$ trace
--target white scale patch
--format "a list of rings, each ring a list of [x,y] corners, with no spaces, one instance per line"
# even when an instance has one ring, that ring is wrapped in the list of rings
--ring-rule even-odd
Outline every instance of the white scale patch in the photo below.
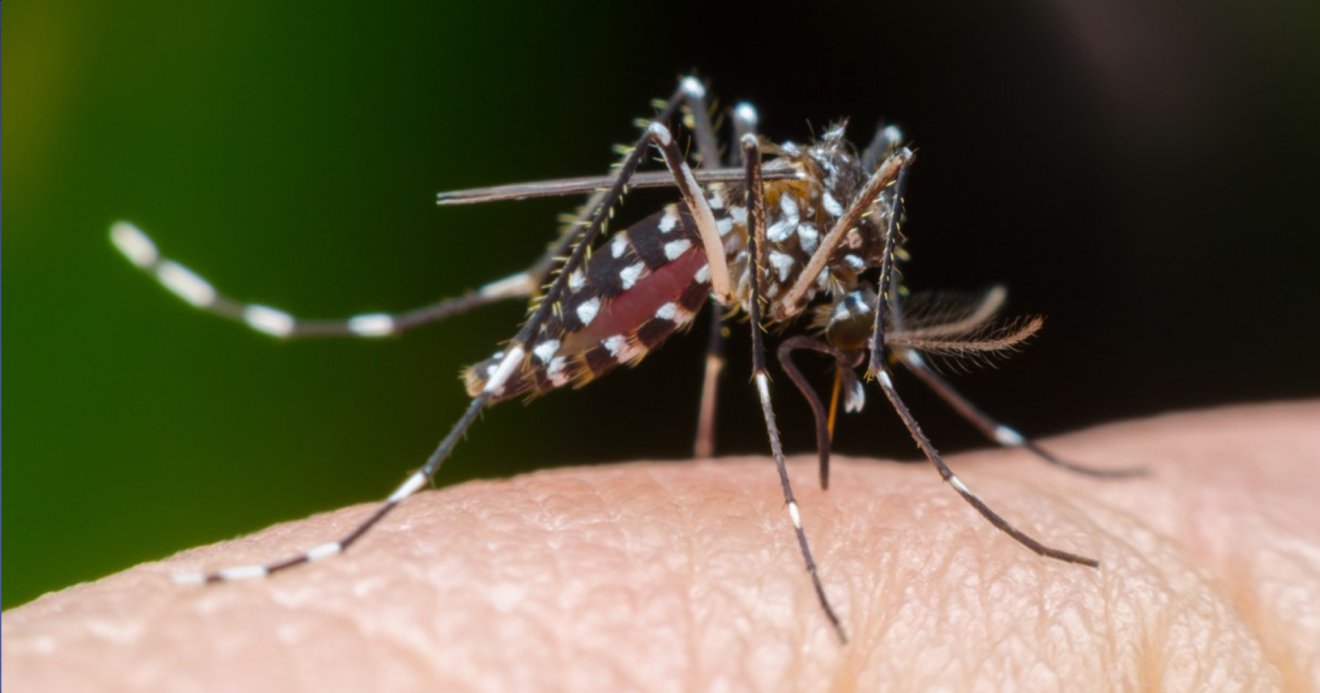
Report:
[[[832,216],[837,218],[844,214],[844,210],[840,203],[826,190],[822,199],[822,203],[827,212]]]
[[[576,315],[583,326],[589,325],[596,316],[600,307],[600,302],[599,298],[592,298],[576,306]]]
[[[172,261],[167,260],[160,263],[156,269],[156,275],[159,281],[169,290],[193,306],[204,307],[211,305],[216,300],[216,292],[210,284],[187,268]]]
[[[624,353],[627,349],[627,339],[621,335],[615,335],[601,341],[601,345],[617,360],[623,360]]]
[[[670,204],[664,208],[664,212],[658,224],[658,230],[662,233],[669,233],[675,228],[679,219],[675,205]]]
[[[673,322],[675,321],[678,314],[678,307],[676,303],[672,302],[668,302],[659,307],[655,313],[655,318]]]
[[[584,286],[585,282],[585,278],[581,270],[579,269],[573,271],[568,278],[568,282],[569,288],[576,291]]]
[[[735,206],[730,208],[729,215],[737,225],[745,226],[747,223],[748,213],[746,207],[740,206]]]
[[[348,321],[348,329],[356,335],[363,337],[375,337],[386,336],[393,333],[395,329],[395,320],[391,315],[383,313],[365,314],[351,317]]]
[[[697,281],[703,283],[709,282],[710,278],[710,269],[708,264],[704,264],[695,272],[694,279]]]
[[[641,275],[645,268],[644,263],[637,263],[621,269],[619,275],[622,288],[625,290],[631,289]]]
[[[547,375],[553,384],[557,386],[562,385],[567,382],[567,376],[564,371],[566,360],[564,356],[557,356],[551,359],[546,371]]]
[[[809,254],[814,253],[818,246],[819,236],[818,230],[813,226],[809,224],[800,224],[797,228],[800,246],[803,251]]]
[[[844,257],[844,262],[851,268],[857,271],[862,271],[865,267],[865,262],[860,256],[853,254],[849,254]]]
[[[550,362],[560,347],[561,343],[559,340],[551,339],[540,343],[532,350],[537,359],[543,363]]]
[[[865,404],[865,393],[864,388],[860,380],[854,380],[849,391],[845,396],[845,412],[849,413],[853,413],[862,411]]]
[[[777,251],[771,251],[768,256],[768,260],[777,271],[780,282],[785,282],[795,263],[794,258],[790,255]]]
[[[143,232],[130,222],[121,221],[115,223],[111,229],[111,237],[114,244],[132,263],[139,267],[147,267],[155,263],[159,258],[159,254],[153,242]]]
[[[621,234],[616,236],[611,243],[610,247],[613,258],[619,258],[626,252],[628,245],[628,241],[624,235]]]
[[[717,220],[716,225],[717,231],[720,236],[725,236],[732,230],[734,223],[732,219],[726,217]]]
[[[293,317],[287,313],[264,305],[252,304],[243,309],[243,318],[248,325],[258,331],[277,337],[286,337],[294,331],[295,323]]]
[[[691,242],[687,239],[681,239],[666,243],[663,248],[666,258],[672,261],[676,259],[688,251],[691,247]]]
[[[776,243],[781,243],[787,239],[796,229],[797,220],[781,219],[773,224],[767,229],[766,238],[770,241]]]
[[[795,223],[799,220],[799,207],[795,198],[787,194],[783,194],[780,199],[780,208],[786,218]]]

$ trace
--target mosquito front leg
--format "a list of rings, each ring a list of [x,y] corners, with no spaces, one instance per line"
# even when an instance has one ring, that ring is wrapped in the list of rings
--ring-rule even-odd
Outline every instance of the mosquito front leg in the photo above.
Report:
[[[889,215],[886,221],[879,277],[877,283],[877,294],[875,300],[875,317],[871,342],[867,378],[874,378],[884,366],[885,341],[885,330],[890,308],[897,299],[897,282],[894,275],[894,257],[900,223],[908,173],[914,158],[909,156],[904,158],[899,168],[894,185],[894,193]]]
[[[500,360],[478,394],[474,396],[464,413],[438,445],[420,468],[407,477],[369,516],[341,538],[280,561],[271,563],[230,568],[212,572],[191,572],[175,575],[176,581],[184,583],[207,583],[262,577],[302,564],[322,559],[345,551],[385,517],[404,500],[424,487],[434,476],[482,412],[524,362],[529,344],[564,293],[570,276],[581,266],[612,213],[613,207],[622,197],[628,181],[640,164],[649,146],[656,138],[655,132],[648,128],[617,169],[615,180],[593,212],[591,223],[578,235],[570,231],[566,236],[573,237],[572,250],[534,311],[501,352]],[[666,121],[682,103],[683,92],[680,88],[673,96],[659,117]]]
[[[748,198],[748,255],[756,265],[750,273],[751,297],[749,304],[749,321],[752,337],[753,375],[766,427],[771,449],[779,476],[787,510],[796,536],[803,559],[822,609],[842,642],[846,644],[848,640],[846,632],[823,587],[803,525],[800,510],[789,479],[770,393],[763,332],[761,325],[761,276],[766,268],[758,262],[757,243],[764,244],[765,224],[764,193],[762,186],[760,153],[756,137],[748,134],[741,142],[747,173],[746,187]]]

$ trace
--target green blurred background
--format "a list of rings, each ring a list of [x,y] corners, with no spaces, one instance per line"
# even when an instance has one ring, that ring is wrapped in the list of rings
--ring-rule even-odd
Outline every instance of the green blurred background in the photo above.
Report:
[[[235,295],[315,318],[409,307],[520,268],[550,239],[562,200],[437,210],[432,197],[438,190],[604,171],[651,98],[669,93],[679,73],[697,68],[720,97],[757,102],[769,137],[807,139],[810,128],[847,114],[862,141],[881,117],[902,125],[922,149],[911,192],[911,284],[969,289],[1007,282],[1017,311],[1048,314],[1047,332],[1020,358],[963,379],[969,395],[1033,434],[1174,408],[1320,393],[1318,132],[1315,3],[1093,2],[816,3],[701,6],[395,3],[6,2],[3,6],[3,406],[3,602],[5,607],[169,553],[333,507],[379,498],[421,461],[467,403],[455,374],[512,333],[522,308],[503,305],[395,340],[281,343],[189,309],[129,266],[105,239],[110,221],[131,218],[154,236],[161,249]],[[527,408],[510,404],[489,412],[443,472],[442,484],[560,464],[685,455],[691,442],[703,339],[694,335],[580,393],[557,393]],[[763,435],[739,362],[725,384],[721,450],[762,451]],[[849,453],[913,456],[891,415],[876,405],[843,427],[838,446]],[[981,444],[969,430],[908,384],[914,406],[944,448]],[[808,411],[781,382],[782,417],[792,449],[812,446]]]

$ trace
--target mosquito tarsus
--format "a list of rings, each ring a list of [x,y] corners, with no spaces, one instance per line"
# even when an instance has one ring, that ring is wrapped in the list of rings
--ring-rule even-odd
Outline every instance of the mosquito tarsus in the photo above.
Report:
[[[890,368],[905,368],[996,444],[1022,448],[1054,466],[1090,475],[1113,477],[1139,473],[1140,469],[1095,469],[1064,461],[973,405],[929,365],[922,354],[957,357],[988,355],[1016,348],[1040,328],[1040,318],[996,324],[1006,293],[997,287],[970,301],[907,294],[897,264],[903,253],[904,196],[915,155],[895,126],[883,127],[860,153],[844,139],[844,125],[832,126],[811,144],[771,143],[757,135],[757,111],[747,103],[732,108],[732,143],[721,153],[702,81],[684,77],[609,175],[441,193],[437,202],[446,205],[577,194],[589,195],[544,254],[528,268],[461,295],[397,313],[369,313],[338,320],[304,320],[272,307],[234,300],[185,267],[160,255],[152,241],[131,222],[118,222],[111,227],[112,242],[132,262],[191,305],[278,338],[391,336],[485,305],[513,298],[530,299],[528,315],[515,335],[493,356],[463,371],[470,405],[428,458],[365,519],[343,537],[276,562],[175,575],[180,583],[210,583],[260,577],[344,552],[405,499],[427,485],[484,409],[507,398],[537,396],[569,384],[582,385],[621,364],[636,364],[671,335],[687,327],[708,302],[711,326],[694,449],[699,457],[713,453],[717,387],[724,362],[723,334],[729,321],[743,314],[752,336],[752,376],[792,528],[821,608],[841,641],[848,635],[819,575],[788,474],[773,405],[766,355],[766,327],[811,326],[779,343],[778,361],[814,411],[821,487],[829,487],[829,451],[839,402],[849,412],[865,406],[865,381],[876,382],[917,445],[945,481],[992,524],[1041,556],[1096,568],[1096,560],[1045,545],[1014,527],[982,501],[947,465],[897,393]],[[626,228],[609,233],[608,226],[627,189],[639,187],[676,188],[679,199]],[[827,406],[792,359],[800,351],[815,351],[833,359],[834,382]],[[659,152],[666,171],[639,172],[651,151]],[[695,144],[695,163],[675,137],[676,132]]]

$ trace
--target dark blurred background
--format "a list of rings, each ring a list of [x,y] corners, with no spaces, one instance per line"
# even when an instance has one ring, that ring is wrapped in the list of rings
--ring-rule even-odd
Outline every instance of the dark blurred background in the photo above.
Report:
[[[523,308],[506,304],[395,340],[282,343],[191,310],[130,267],[105,239],[111,221],[129,217],[153,235],[162,249],[236,295],[314,317],[409,307],[519,269],[551,238],[565,199],[438,210],[432,196],[440,190],[605,171],[652,98],[669,94],[679,74],[695,68],[725,105],[744,98],[760,106],[766,136],[801,141],[830,120],[850,115],[852,138],[865,142],[880,119],[901,125],[921,150],[911,184],[908,281],[916,288],[1009,286],[1012,312],[1047,314],[1046,331],[1019,357],[957,378],[968,394],[1027,433],[1044,434],[1153,412],[1319,394],[1320,175],[1320,5],[1303,2],[1033,0],[1014,2],[756,4],[752,7],[502,4],[460,8],[441,3],[4,3],[3,16],[4,605],[170,553],[340,505],[377,499],[421,461],[467,403],[455,374],[512,333]],[[441,484],[554,465],[688,455],[705,340],[701,332],[671,343],[640,366],[578,391],[491,410],[442,473]],[[764,452],[764,433],[747,383],[746,337],[734,338],[718,447],[725,453]],[[875,396],[867,413],[843,421],[837,447],[852,454],[916,457],[895,419]],[[906,377],[899,382],[938,445],[953,450],[984,443]],[[781,375],[776,388],[790,448],[812,448],[809,412]]]

